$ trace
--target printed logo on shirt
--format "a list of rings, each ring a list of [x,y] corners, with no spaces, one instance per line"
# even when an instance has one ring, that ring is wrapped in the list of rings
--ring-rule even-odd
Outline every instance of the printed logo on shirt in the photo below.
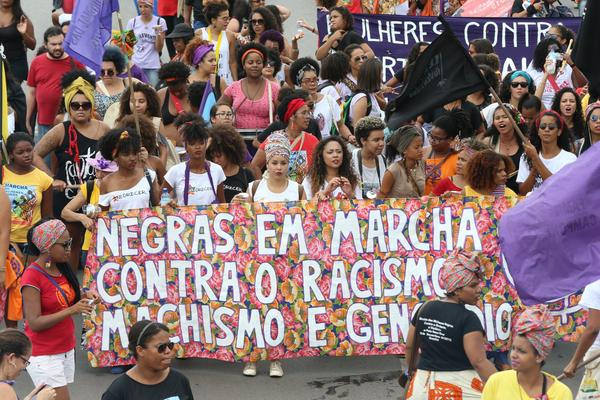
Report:
[[[112,198],[112,202],[116,202],[126,198],[138,196],[148,195],[148,192],[145,190],[139,190],[135,191],[127,192],[117,195],[116,195]]]
[[[37,202],[36,190],[37,186],[35,185],[22,185],[7,183],[4,186],[6,192],[11,202],[12,222],[13,228],[19,226],[30,226],[32,222],[34,212]]]

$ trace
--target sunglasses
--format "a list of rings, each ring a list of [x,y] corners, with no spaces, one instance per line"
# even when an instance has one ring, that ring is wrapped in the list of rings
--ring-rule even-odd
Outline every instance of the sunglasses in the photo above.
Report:
[[[525,88],[526,88],[530,85],[526,82],[511,82],[511,86],[512,88],[516,88],[520,86],[520,87]]]
[[[71,102],[70,105],[71,109],[76,110],[82,110],[87,111],[91,109],[91,102]]]
[[[264,25],[264,19],[253,19],[252,18],[251,23],[254,25]]]
[[[115,75],[115,71],[111,69],[101,69],[101,76],[105,76],[112,77]]]
[[[173,350],[175,344],[172,342],[166,342],[168,343],[163,343],[158,345],[157,348],[158,353],[164,353],[168,347],[169,351]]]
[[[590,116],[590,121],[593,122],[598,122],[600,120],[600,116],[598,115],[594,115]]]
[[[355,62],[364,61],[368,59],[369,58],[365,55],[361,56],[359,56],[354,58],[354,60]]]
[[[268,67],[275,67],[276,63],[273,61],[267,61],[265,65]]]
[[[62,246],[65,250],[66,250],[70,249],[72,244],[72,239],[69,239],[68,241],[60,243],[61,242],[57,242],[54,244]]]
[[[543,123],[545,124],[540,124],[539,127],[540,130],[545,130],[547,129],[552,130],[557,129],[557,125],[555,124],[547,124]]]

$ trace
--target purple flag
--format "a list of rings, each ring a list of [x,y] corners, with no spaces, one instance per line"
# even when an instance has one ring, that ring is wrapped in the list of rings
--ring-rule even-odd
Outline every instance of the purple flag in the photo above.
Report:
[[[519,296],[525,305],[538,304],[566,296],[581,289],[588,284],[600,279],[600,187],[597,180],[600,175],[600,144],[595,144],[573,163],[566,166],[546,181],[543,185],[505,214],[499,222],[499,232],[501,247],[508,264],[508,270],[512,276]]]
[[[102,58],[104,51],[104,44],[110,39],[112,32],[112,13],[119,10],[119,5],[118,0],[87,0],[85,1],[77,1],[68,33],[65,40],[64,47],[66,52],[71,56],[95,71],[98,77],[100,73]]]

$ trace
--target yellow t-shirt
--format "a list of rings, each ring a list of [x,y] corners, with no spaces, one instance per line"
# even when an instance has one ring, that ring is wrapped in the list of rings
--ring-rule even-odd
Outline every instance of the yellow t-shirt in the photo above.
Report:
[[[482,196],[481,194],[476,191],[468,185],[467,184],[464,188],[465,196],[468,197],[473,197]],[[505,187],[504,194],[505,197],[510,197],[510,196],[514,197],[518,197],[518,195],[508,187]]]
[[[97,205],[99,201],[99,197],[100,193],[99,188],[97,181],[95,181],[94,184],[90,199],[89,204]],[[87,251],[89,248],[91,240],[91,232],[88,230],[86,230],[82,247],[82,251]],[[80,185],[80,190],[84,198],[87,199],[87,186],[84,182],[84,184]]]
[[[518,383],[516,370],[506,370],[492,374],[486,383],[483,391],[482,400],[502,400],[513,399],[532,400]],[[548,378],[548,383],[549,387],[547,391],[548,400],[573,400],[571,390],[563,383],[559,381],[553,376],[544,372]]]
[[[42,195],[44,191],[51,187],[53,179],[44,172],[37,168],[26,174],[22,175],[13,173],[4,165],[2,183],[11,203],[11,229],[10,238],[11,242],[19,243],[23,243],[27,242],[27,233],[30,227],[41,219],[41,211]]]

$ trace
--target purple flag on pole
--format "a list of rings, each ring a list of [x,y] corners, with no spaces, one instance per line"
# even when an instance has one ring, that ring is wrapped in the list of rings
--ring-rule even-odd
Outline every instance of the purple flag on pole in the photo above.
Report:
[[[598,181],[600,174],[600,144],[595,144],[575,162],[566,166],[548,180],[528,197],[506,213],[499,222],[499,232],[501,247],[520,298],[526,305],[538,304],[566,296],[581,289],[590,283],[600,279],[600,187]]]
[[[87,0],[85,1],[77,1],[68,33],[65,40],[64,47],[66,52],[71,56],[95,71],[98,76],[100,73],[102,58],[104,51],[104,44],[110,39],[112,32],[112,13],[119,10],[119,5],[118,0]]]

